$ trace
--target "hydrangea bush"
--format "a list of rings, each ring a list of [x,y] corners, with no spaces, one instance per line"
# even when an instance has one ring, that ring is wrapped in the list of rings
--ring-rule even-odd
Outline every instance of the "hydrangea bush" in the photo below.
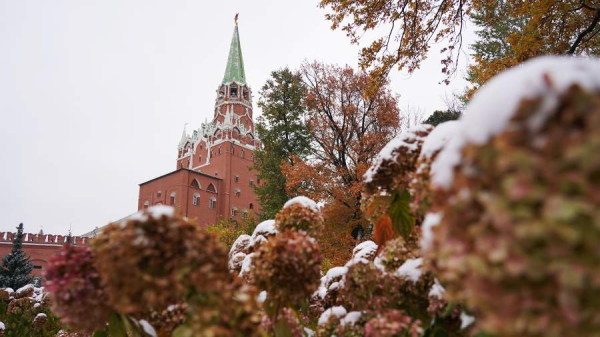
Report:
[[[54,337],[60,330],[60,324],[56,315],[51,311],[50,306],[51,301],[43,288],[30,284],[16,290],[9,288],[0,288],[0,336],[7,337],[37,336],[42,337]]]
[[[92,241],[91,249],[67,247],[47,268],[48,286],[55,311],[74,333],[94,331],[112,336],[412,336],[600,336],[600,250],[596,249],[600,238],[600,66],[598,61],[568,58],[551,58],[531,61],[490,81],[474,98],[461,121],[444,123],[436,127],[418,125],[387,144],[366,174],[362,204],[366,214],[375,225],[373,240],[358,243],[347,263],[322,271],[322,257],[316,237],[323,234],[323,218],[316,202],[303,197],[291,199],[273,219],[258,224],[251,235],[241,234],[228,250],[208,231],[174,214],[171,207],[150,208],[121,223],[111,225]],[[24,289],[20,298],[0,290],[0,301],[12,300],[6,312],[32,315],[31,290]],[[52,317],[31,317],[32,327],[48,325]]]

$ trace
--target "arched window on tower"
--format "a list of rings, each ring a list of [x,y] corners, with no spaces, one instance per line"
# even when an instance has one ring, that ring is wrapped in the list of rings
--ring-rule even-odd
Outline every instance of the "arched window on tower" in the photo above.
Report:
[[[217,193],[217,190],[213,183],[210,183],[207,188],[207,191],[210,192]]]
[[[250,203],[249,205],[249,209],[252,210],[253,210],[253,203]]]
[[[149,206],[149,201],[145,201],[143,207],[145,209],[147,209]]]
[[[170,205],[175,205],[176,197],[176,192],[172,192],[170,195]]]
[[[216,206],[216,198],[212,197],[209,200],[209,207],[210,209],[214,209]]]
[[[234,82],[232,85],[231,83],[230,90],[230,96],[233,97],[237,97],[238,93],[238,88],[236,84]]]
[[[240,154],[241,158],[245,158],[245,151],[242,149]]]
[[[201,186],[198,180],[197,179],[193,179],[190,185],[193,188],[197,189],[201,189]]]
[[[192,201],[192,204],[195,206],[197,206],[199,202],[200,195],[198,193],[194,193]]]

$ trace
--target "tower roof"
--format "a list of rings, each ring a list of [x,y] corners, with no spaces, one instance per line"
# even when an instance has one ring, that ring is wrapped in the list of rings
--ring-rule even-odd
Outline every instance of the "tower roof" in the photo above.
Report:
[[[245,72],[244,67],[242,54],[240,40],[238,31],[237,20],[236,23],[232,39],[226,68],[225,73],[223,80],[223,84],[234,82],[241,84],[246,84]]]

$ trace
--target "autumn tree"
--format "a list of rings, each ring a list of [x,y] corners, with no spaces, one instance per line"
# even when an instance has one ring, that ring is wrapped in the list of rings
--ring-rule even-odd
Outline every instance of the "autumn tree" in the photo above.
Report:
[[[325,232],[349,236],[352,226],[365,222],[360,209],[361,191],[364,174],[379,151],[398,131],[400,119],[396,96],[392,94],[386,84],[378,89],[375,95],[364,95],[369,85],[368,75],[363,72],[356,72],[350,66],[342,67],[314,62],[302,64],[301,71],[307,90],[305,101],[306,109],[306,124],[311,137],[310,155],[304,160],[298,159],[295,165],[283,165],[283,173],[287,177],[286,190],[294,190],[313,199],[325,202],[325,212],[326,222],[337,227]]]
[[[474,63],[469,67],[468,78],[473,85],[465,94],[468,99],[473,92],[492,77],[505,70],[530,58],[541,55],[568,54],[599,55],[600,51],[600,0],[566,0],[562,1],[548,0],[531,1],[497,0],[484,2],[471,13],[471,20],[478,26],[477,35],[479,39],[472,46]]]
[[[320,6],[329,10],[325,17],[332,22],[332,29],[343,29],[354,44],[358,43],[372,32],[377,36],[372,43],[361,50],[359,63],[362,69],[370,70],[373,79],[379,82],[395,67],[413,72],[427,56],[432,43],[443,43],[442,72],[447,75],[445,82],[449,82],[457,67],[463,40],[463,33],[471,13],[475,13],[475,21],[483,30],[484,34],[478,34],[481,40],[491,31],[506,29],[507,56],[489,63],[484,57],[476,58],[477,84],[485,83],[491,77],[504,69],[532,57],[543,54],[580,54],[597,55],[600,41],[600,2],[596,0],[539,0],[533,1],[511,0],[321,0]]]
[[[306,156],[309,145],[309,134],[302,119],[305,112],[303,102],[306,89],[299,72],[294,73],[288,67],[273,72],[261,90],[258,105],[262,110],[262,115],[257,119],[256,130],[263,145],[262,149],[255,152],[255,162],[253,167],[258,173],[258,178],[262,181],[260,185],[255,185],[255,190],[262,208],[261,218],[265,219],[274,217],[288,199],[290,195],[285,191],[286,179],[281,170],[282,161],[290,165],[295,165],[295,157],[302,158]]]

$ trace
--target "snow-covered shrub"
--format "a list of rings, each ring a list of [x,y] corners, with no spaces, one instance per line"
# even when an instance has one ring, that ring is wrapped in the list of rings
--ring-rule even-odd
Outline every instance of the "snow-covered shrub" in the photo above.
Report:
[[[101,284],[101,280],[94,264],[94,256],[89,247],[66,245],[59,253],[50,260],[45,273],[46,281],[46,288],[50,295],[52,309],[68,327],[77,331],[91,333],[105,326],[112,311],[108,303],[108,297]]]
[[[252,260],[252,265],[250,270],[252,282],[259,288],[267,291],[267,302],[277,304],[281,307],[299,308],[318,287],[319,283],[321,262],[322,258],[317,242],[303,231],[288,230],[279,234],[261,246]]]
[[[274,237],[278,232],[275,226],[275,220],[265,220],[256,226],[251,236],[245,234],[241,235],[236,239],[229,252],[229,262],[228,264],[230,272],[238,275],[245,280],[249,280],[249,272],[251,264],[251,260],[254,255],[254,252],[259,249],[261,245],[269,240],[269,238]]]
[[[432,164],[432,181],[439,187],[434,202],[442,215],[440,223],[434,229],[433,244],[427,249],[435,274],[447,289],[446,296],[454,300],[462,300],[480,312],[477,325],[498,335],[543,336],[590,336],[600,334],[600,252],[598,245],[600,238],[600,62],[596,60],[554,57],[533,60],[497,76],[480,90],[469,105],[456,135]]]
[[[108,295],[110,303],[117,311],[124,313],[134,313],[149,310],[165,310],[169,305],[179,303],[187,292],[189,287],[206,290],[216,286],[228,277],[227,262],[227,253],[224,246],[208,233],[196,224],[173,214],[173,208],[165,206],[157,206],[138,214],[124,223],[115,223],[108,226],[96,237],[92,240],[91,245],[96,257],[96,265]]]
[[[421,219],[410,212],[409,204],[411,200],[411,192],[408,187],[412,180],[423,143],[433,128],[431,125],[423,124],[413,127],[403,132],[391,141],[380,151],[373,164],[364,176],[364,185],[361,207],[370,221],[375,224],[373,234],[374,241],[382,247],[387,241],[401,235],[407,237],[416,223]]]
[[[366,173],[364,177],[365,187],[366,191],[371,194],[375,193],[381,190],[389,192],[399,188],[406,188],[409,182],[410,176],[405,173],[409,172],[413,172],[420,152],[421,147],[425,138],[433,128],[430,124],[420,124],[403,132],[391,141],[380,151],[373,164]]]
[[[431,165],[445,146],[452,138],[459,128],[460,122],[456,121],[450,121],[441,124],[434,128],[425,139],[413,171],[409,175],[408,190],[411,196],[410,207],[411,212],[416,218],[418,223],[422,221],[432,205],[433,189],[431,185]]]
[[[314,237],[318,235],[323,225],[323,218],[317,204],[312,200],[308,198],[300,196],[289,200],[277,214],[275,218],[275,225],[278,231],[282,232],[288,229],[300,231],[301,230]]]
[[[37,336],[44,337],[54,337],[60,329],[58,318],[51,312],[47,298],[43,288],[30,284],[20,288],[15,291],[10,288],[0,289],[0,336],[7,337]]]
[[[406,260],[419,258],[421,255],[419,244],[419,229],[415,228],[407,239],[401,237],[391,240],[386,243],[378,257],[375,260],[375,265],[386,272],[392,272],[396,270],[406,262]]]

